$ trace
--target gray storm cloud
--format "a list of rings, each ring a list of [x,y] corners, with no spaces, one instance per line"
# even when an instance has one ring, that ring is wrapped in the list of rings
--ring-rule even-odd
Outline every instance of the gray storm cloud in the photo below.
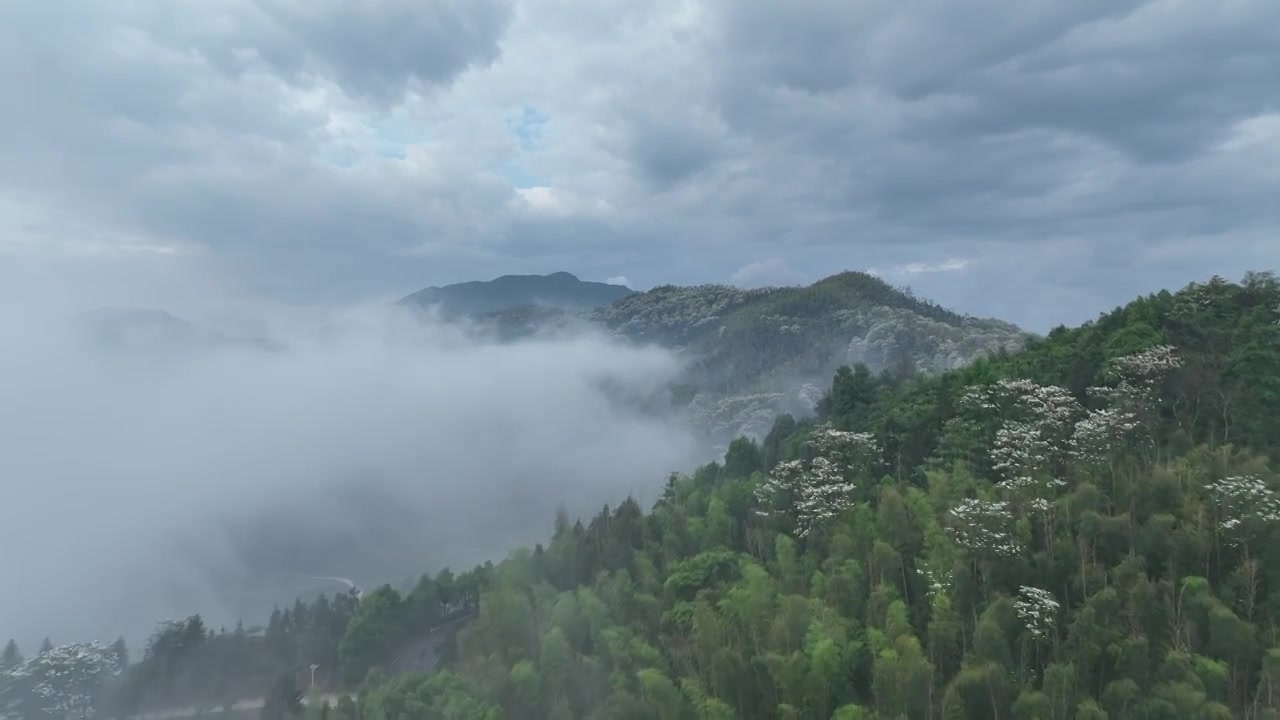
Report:
[[[0,300],[0,373],[0,505],[8,548],[0,557],[0,630],[30,644],[49,633],[58,640],[126,636],[137,639],[158,620],[202,611],[212,623],[261,622],[274,602],[288,602],[306,575],[337,575],[369,586],[502,557],[511,545],[545,539],[558,506],[588,514],[631,493],[651,501],[668,472],[689,466],[699,449],[677,422],[621,407],[603,385],[653,392],[680,370],[676,358],[658,349],[625,347],[595,335],[535,339],[506,347],[480,341],[462,329],[413,319],[381,305],[336,311],[283,312],[289,308],[261,309],[276,348],[226,342],[159,341],[114,348],[85,333],[82,310],[119,295],[82,292],[70,303],[56,292]]]

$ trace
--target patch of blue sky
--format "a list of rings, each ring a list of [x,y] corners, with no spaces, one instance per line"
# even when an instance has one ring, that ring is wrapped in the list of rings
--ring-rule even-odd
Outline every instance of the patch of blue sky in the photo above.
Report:
[[[499,165],[494,172],[507,181],[514,187],[520,189],[542,186],[546,184],[545,180],[530,172],[519,159],[513,159]]]
[[[526,105],[512,117],[508,118],[507,125],[516,137],[521,150],[526,152],[541,149],[544,129],[549,119],[548,115],[536,107]]]
[[[525,161],[524,154],[534,152],[543,148],[544,129],[549,119],[548,115],[534,106],[525,105],[507,117],[505,123],[517,142],[518,152],[495,168],[495,172],[516,188],[523,189],[547,185],[547,181],[530,170]]]
[[[425,135],[421,130],[405,120],[394,116],[390,116],[367,123],[370,133],[371,149],[377,154],[387,158],[402,159],[406,158],[406,151],[408,146],[425,141]]]

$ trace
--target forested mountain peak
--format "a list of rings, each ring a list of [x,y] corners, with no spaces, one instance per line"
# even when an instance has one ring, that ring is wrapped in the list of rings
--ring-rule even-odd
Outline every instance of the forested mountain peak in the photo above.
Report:
[[[532,306],[555,308],[568,311],[583,311],[607,304],[635,292],[624,286],[598,282],[583,281],[569,272],[556,272],[546,275],[504,275],[488,281],[471,281],[438,287],[434,286],[415,292],[399,301],[403,305],[421,307],[437,306],[445,316],[478,316]]]
[[[837,274],[804,287],[782,287],[745,290],[725,285],[663,286],[627,297],[590,313],[589,318],[619,337],[677,348],[691,360],[687,379],[695,421],[723,442],[742,434],[762,437],[778,413],[808,413],[812,385],[825,383],[837,367],[862,363],[877,371],[889,369],[901,376],[942,372],[993,352],[1016,349],[1031,336],[1005,322],[964,316],[922,299],[871,274],[850,271]]]

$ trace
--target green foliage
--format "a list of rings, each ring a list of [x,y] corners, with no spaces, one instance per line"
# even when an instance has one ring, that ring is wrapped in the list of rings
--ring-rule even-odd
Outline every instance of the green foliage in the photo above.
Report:
[[[387,587],[369,594],[345,625],[336,660],[348,683],[364,681],[357,708],[336,709],[337,716],[556,719],[975,718],[1074,719],[1280,717],[1280,517],[1271,513],[1280,453],[1280,282],[1253,274],[1240,284],[1216,280],[1142,298],[1077,329],[1059,328],[1016,353],[999,353],[958,370],[911,379],[855,368],[839,370],[813,424],[781,417],[763,442],[733,442],[722,463],[670,478],[658,502],[647,514],[632,499],[578,523],[558,516],[551,542],[459,578],[437,577],[403,598]],[[783,461],[813,469],[810,441],[817,426],[871,435],[879,452],[831,520],[805,536],[793,536],[789,518],[761,511],[755,492]],[[772,313],[823,312],[852,294],[897,303],[875,283],[847,276],[804,294],[707,292],[703,298],[724,317],[749,324],[734,308],[767,307]],[[444,619],[447,605],[460,602],[476,616],[458,635],[451,666],[429,675],[365,673],[387,661],[401,643]],[[951,322],[945,311],[912,306],[937,322]],[[674,302],[679,289],[658,289]]]
[[[1272,628],[1280,610],[1267,571],[1280,568],[1280,536],[1270,515],[1257,509],[1241,519],[1240,498],[1274,491],[1280,371],[1279,290],[1257,278],[1240,285],[1215,281],[1139,300],[1076,330],[1059,329],[1017,353],[999,354],[959,370],[909,381],[859,368],[839,370],[817,419],[845,431],[871,433],[882,451],[872,472],[882,483],[859,482],[848,510],[813,534],[793,539],[786,516],[760,513],[754,491],[781,461],[807,461],[811,426],[783,417],[762,443],[735,441],[721,463],[672,479],[651,513],[606,509],[585,526],[560,520],[551,546],[542,556],[512,555],[481,595],[479,616],[468,630],[456,670],[508,717],[641,718],[1209,718],[1280,713],[1280,641]],[[796,297],[765,294],[751,303],[775,302],[778,312],[797,311]],[[819,292],[805,299],[807,313],[834,301]],[[988,406],[967,404],[976,387],[989,395]],[[1161,365],[1164,344],[1174,347],[1173,360]]]
[[[423,289],[402,299],[401,304],[411,307],[436,307],[441,314],[447,316],[479,316],[506,311],[512,318],[523,319],[542,311],[590,309],[611,303],[634,292],[626,287],[582,280],[567,272],[559,272],[546,275],[505,275],[489,281],[473,281]],[[548,317],[556,317],[554,313],[544,313]]]

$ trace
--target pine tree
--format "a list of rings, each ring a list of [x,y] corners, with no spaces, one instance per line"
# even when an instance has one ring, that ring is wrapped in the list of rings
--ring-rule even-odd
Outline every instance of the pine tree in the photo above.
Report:
[[[0,671],[7,670],[21,664],[24,659],[15,641],[11,638],[5,646],[2,653],[0,653]]]
[[[129,665],[129,656],[127,647],[123,637],[119,637],[111,646],[111,650],[116,659],[117,667],[123,669]]]

